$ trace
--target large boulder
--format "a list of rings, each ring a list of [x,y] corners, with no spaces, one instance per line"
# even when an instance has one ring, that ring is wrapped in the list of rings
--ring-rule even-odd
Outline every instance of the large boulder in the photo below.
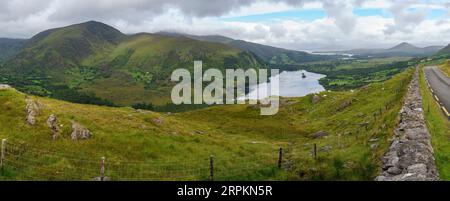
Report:
[[[90,139],[92,135],[91,130],[90,132],[87,128],[80,124],[75,122],[72,122],[72,128],[71,139],[74,140],[83,140]]]
[[[27,115],[26,119],[27,123],[31,125],[35,125],[36,123],[36,116],[38,115],[39,107],[36,101],[35,101],[31,99],[26,99],[26,109]]]
[[[47,124],[50,129],[51,129],[52,133],[52,137],[55,141],[59,132],[58,123],[58,121],[56,115],[52,114],[52,116],[51,114],[47,120]]]

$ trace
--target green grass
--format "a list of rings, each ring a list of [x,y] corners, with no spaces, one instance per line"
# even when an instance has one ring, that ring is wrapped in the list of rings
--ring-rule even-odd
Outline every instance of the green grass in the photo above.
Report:
[[[450,77],[450,60],[446,60],[443,64],[439,65],[439,67],[442,71],[443,72],[449,77]]]
[[[423,100],[423,109],[425,112],[425,117],[427,122],[427,126],[432,136],[432,144],[434,149],[436,162],[442,180],[450,180],[450,122],[446,116],[443,113],[440,107],[436,102],[426,84],[423,71],[421,71],[420,76],[420,84]]]
[[[170,114],[137,111],[130,108],[114,108],[76,104],[46,98],[32,97],[42,105],[36,126],[30,126],[25,123],[25,95],[12,90],[0,91],[0,138],[7,138],[18,157],[9,157],[0,178],[4,180],[89,180],[99,175],[100,157],[105,156],[107,160],[106,175],[113,180],[208,180],[209,155],[214,155],[215,173],[216,180],[372,180],[378,173],[381,157],[387,148],[393,131],[406,87],[411,77],[412,71],[399,74],[387,82],[374,84],[353,92],[325,92],[320,94],[321,100],[315,104],[311,103],[312,95],[301,98],[281,99],[280,112],[274,116],[259,116],[259,109],[249,105],[216,106],[184,113]],[[70,138],[70,121],[75,121],[83,124],[93,132],[93,139],[73,142]],[[51,133],[44,123],[49,114],[57,114],[62,134],[56,142],[51,139]],[[279,171],[276,167],[279,146],[285,150],[283,169]],[[330,136],[320,139],[312,139],[309,134],[322,130],[327,131]],[[311,156],[312,144],[317,144],[319,149],[317,160]],[[332,146],[329,152],[321,151],[325,146]],[[368,130],[360,124],[368,121]],[[159,118],[164,120],[161,124],[154,122]],[[369,147],[374,144],[378,144],[375,149]]]

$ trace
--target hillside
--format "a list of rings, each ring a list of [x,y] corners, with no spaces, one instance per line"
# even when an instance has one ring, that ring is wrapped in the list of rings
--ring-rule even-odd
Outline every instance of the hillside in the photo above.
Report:
[[[16,39],[0,38],[0,65],[8,59],[14,56],[21,51],[22,48],[26,40],[22,39]]]
[[[450,44],[440,50],[438,53],[439,54],[450,54]]]
[[[214,155],[215,180],[372,180],[378,172],[381,156],[388,147],[402,102],[412,71],[406,71],[383,83],[376,83],[352,92],[326,92],[301,98],[282,99],[280,112],[274,116],[260,116],[258,106],[239,105],[227,106],[216,106],[201,110],[177,114],[164,114],[125,108],[115,108],[76,104],[45,98],[30,96],[11,89],[0,89],[0,134],[0,138],[7,138],[8,151],[5,162],[5,169],[0,175],[0,180],[91,180],[99,175],[100,157],[106,156],[105,175],[111,180],[207,180],[209,171],[209,156]],[[74,122],[87,128],[92,133],[89,139],[73,141],[71,137]],[[52,132],[46,122],[51,113],[56,116],[58,134],[56,140],[52,140]],[[29,125],[25,120],[27,113],[25,109],[29,104],[35,109],[36,125]],[[276,168],[279,146],[285,151],[281,170]],[[317,159],[312,154],[313,144],[317,144]]]
[[[180,33],[164,32],[160,32],[156,34],[179,37],[186,37],[191,38],[196,40],[212,42],[221,43],[229,45],[236,48],[251,52],[264,60],[265,62],[276,65],[279,64],[297,64],[316,61],[330,60],[343,57],[342,56],[332,55],[322,55],[312,54],[305,52],[301,51],[289,50],[256,43],[249,42],[242,40],[236,40],[228,37],[217,35],[208,35],[202,36]]]
[[[184,37],[174,37],[143,33],[127,36],[114,28],[98,22],[91,21],[85,23],[44,31],[31,38],[22,51],[12,59],[0,70],[3,82],[9,83],[26,92],[82,103],[89,103],[109,105],[131,105],[144,102],[160,105],[164,105],[169,101],[172,84],[168,80],[173,69],[182,67],[192,69],[194,60],[202,60],[206,69],[212,67],[222,69],[229,67],[251,68],[264,66],[263,62],[250,53],[223,44],[199,41]]]

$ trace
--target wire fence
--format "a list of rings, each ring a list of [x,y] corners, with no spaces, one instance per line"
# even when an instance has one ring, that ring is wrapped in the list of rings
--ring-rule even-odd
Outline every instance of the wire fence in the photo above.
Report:
[[[279,153],[275,150],[272,154],[265,156],[240,157],[235,155],[228,156],[223,158],[211,156],[206,156],[200,159],[188,159],[169,161],[152,161],[148,162],[138,161],[123,161],[112,158],[110,159],[102,157],[81,158],[74,155],[70,155],[59,150],[51,150],[48,148],[38,147],[22,142],[17,142],[9,140],[3,140],[1,150],[1,165],[0,180],[23,180],[32,181],[36,180],[41,181],[55,180],[60,181],[68,180],[73,181],[83,181],[87,180],[106,181],[176,181],[180,180],[187,181],[216,180],[247,180],[261,176],[274,175],[278,170]]]

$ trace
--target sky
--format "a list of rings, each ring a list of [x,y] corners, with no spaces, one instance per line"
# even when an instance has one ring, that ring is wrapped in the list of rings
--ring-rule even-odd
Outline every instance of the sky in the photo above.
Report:
[[[450,41],[450,0],[288,0],[96,0],[0,0],[0,37],[15,38],[29,38],[44,30],[92,20],[99,21],[110,25],[127,34],[164,31],[180,32],[198,35],[208,35],[215,34],[289,49],[314,51],[321,50],[338,50],[358,48],[387,48],[402,42],[408,42],[418,46],[447,45]]]

